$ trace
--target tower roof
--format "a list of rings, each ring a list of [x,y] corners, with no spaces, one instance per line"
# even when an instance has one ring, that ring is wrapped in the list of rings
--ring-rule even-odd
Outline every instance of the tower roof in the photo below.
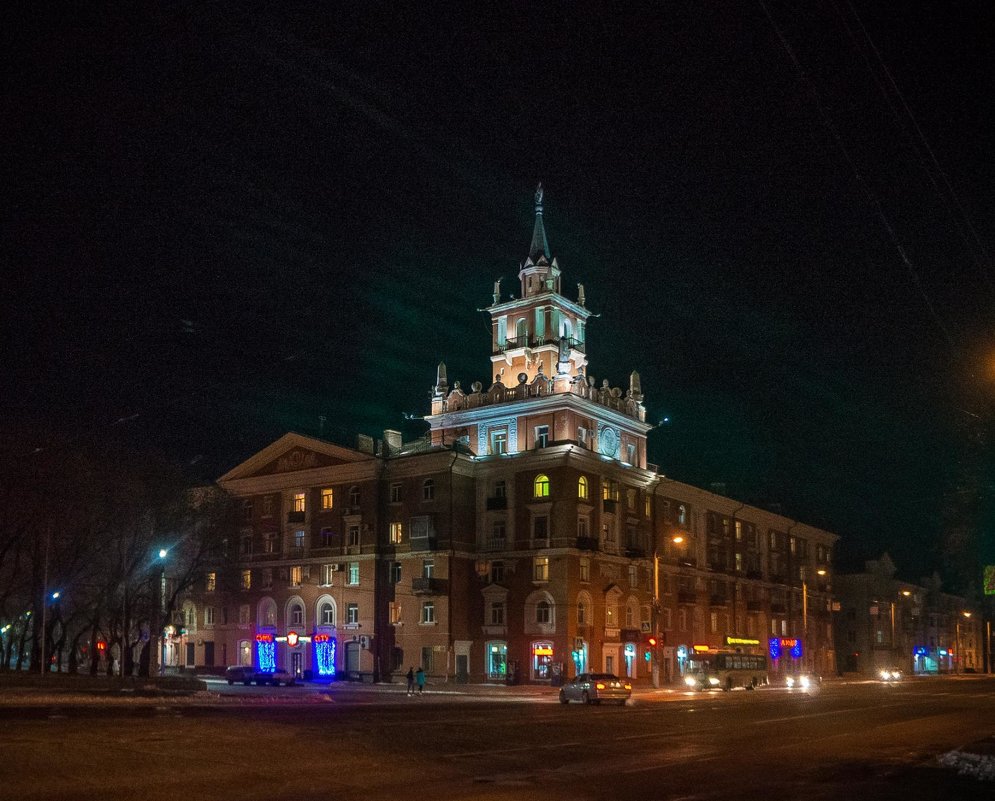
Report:
[[[548,262],[551,257],[550,251],[543,223],[543,190],[540,182],[537,188],[535,195],[535,218],[534,229],[529,254],[529,260],[533,263],[537,263],[542,256]]]

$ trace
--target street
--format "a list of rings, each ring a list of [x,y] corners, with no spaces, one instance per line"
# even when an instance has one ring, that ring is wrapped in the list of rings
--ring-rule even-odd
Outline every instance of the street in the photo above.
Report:
[[[727,693],[639,692],[627,707],[561,706],[552,690],[485,694],[431,686],[424,697],[408,698],[403,691],[338,685],[323,693],[312,688],[232,688],[216,683],[194,698],[97,703],[6,701],[0,707],[0,799],[57,799],[280,799],[315,798],[412,799],[445,796],[458,799],[883,799],[993,797],[995,786],[938,767],[938,756],[995,734],[995,679],[984,677],[908,679],[900,684],[828,683],[814,693],[775,688]]]

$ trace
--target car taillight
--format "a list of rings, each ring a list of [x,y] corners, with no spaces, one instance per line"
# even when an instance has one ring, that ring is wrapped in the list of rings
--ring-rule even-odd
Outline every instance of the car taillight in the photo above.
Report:
[[[605,688],[605,684],[599,681],[596,685],[596,689],[600,690],[604,690]]]

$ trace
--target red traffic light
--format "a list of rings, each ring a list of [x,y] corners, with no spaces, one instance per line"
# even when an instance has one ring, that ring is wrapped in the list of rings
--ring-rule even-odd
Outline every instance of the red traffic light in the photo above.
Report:
[[[652,647],[656,647],[658,643],[657,637],[651,636],[647,638],[647,644]]]

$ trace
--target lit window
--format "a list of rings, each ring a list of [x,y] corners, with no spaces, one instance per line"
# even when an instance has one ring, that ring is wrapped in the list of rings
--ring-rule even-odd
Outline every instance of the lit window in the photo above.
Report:
[[[539,474],[534,481],[534,497],[548,497],[550,493],[550,486],[548,477],[544,474]]]
[[[303,575],[303,567],[299,565],[291,566],[290,573],[290,581],[291,585],[296,587],[302,585]]]
[[[355,625],[359,623],[359,608],[357,603],[347,603],[347,624]]]
[[[549,557],[535,557],[533,564],[533,581],[544,582],[549,580]]]
[[[537,624],[549,624],[551,621],[552,612],[550,603],[545,600],[537,602],[535,611]]]
[[[401,603],[392,600],[389,604],[389,623],[396,626],[401,620]]]
[[[211,592],[215,591],[216,587],[216,572],[208,572],[206,578],[206,591]]]
[[[578,498],[587,500],[589,497],[589,487],[587,478],[585,476],[581,476],[578,480]]]
[[[428,601],[422,603],[421,624],[431,624],[436,622],[435,615],[435,607],[434,602]]]
[[[334,506],[334,494],[332,488],[323,488],[321,491],[321,508],[324,510],[331,510]]]
[[[293,511],[298,512],[304,512],[306,509],[306,498],[305,493],[301,492],[302,493],[295,493],[293,497]]]
[[[423,482],[422,491],[422,501],[430,501],[434,499],[434,493],[435,485],[433,479],[427,479]]]
[[[678,523],[682,525],[686,524],[687,509],[683,504],[678,507]]]
[[[241,573],[241,589],[246,590],[251,589],[251,570],[243,570]]]
[[[507,453],[507,445],[508,439],[507,430],[502,428],[490,431],[491,453],[495,455],[499,455]]]
[[[358,585],[360,582],[360,577],[359,562],[350,562],[348,565],[348,585]]]
[[[403,536],[403,524],[400,522],[392,522],[390,525],[390,542],[393,544],[398,544],[402,542]]]

